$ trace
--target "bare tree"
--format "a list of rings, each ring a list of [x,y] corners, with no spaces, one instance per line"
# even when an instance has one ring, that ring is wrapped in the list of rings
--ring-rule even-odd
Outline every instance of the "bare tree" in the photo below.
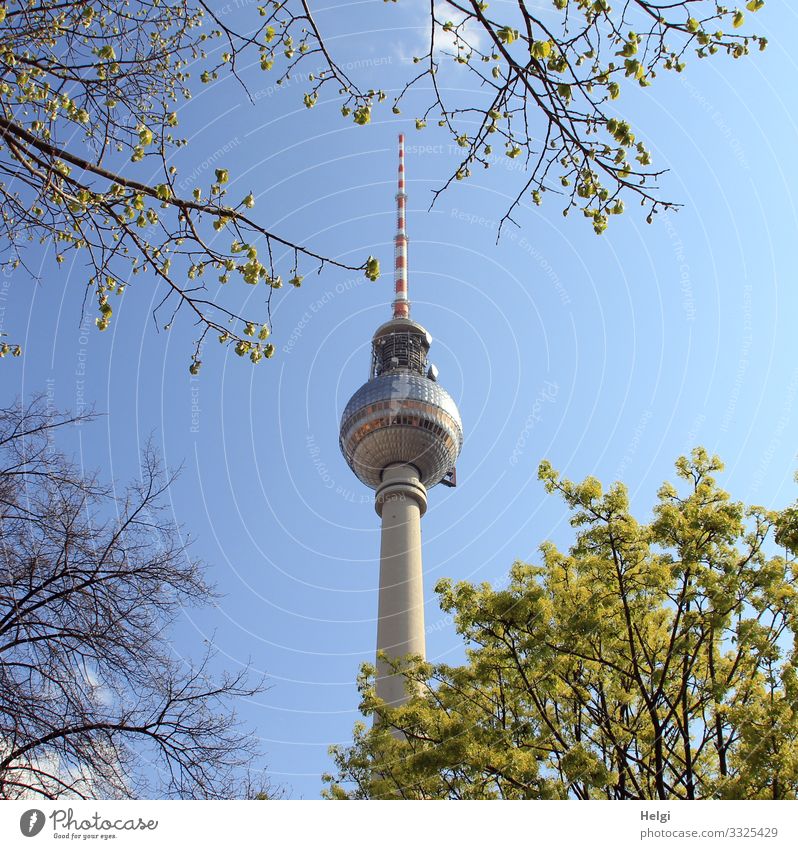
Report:
[[[166,515],[162,499],[174,478],[166,474],[151,446],[144,451],[140,478],[119,498],[93,474],[84,473],[54,446],[53,433],[77,420],[53,413],[39,397],[26,407],[20,404],[0,410],[0,797],[89,798],[159,795],[184,798],[219,798],[254,795],[251,774],[258,754],[253,736],[241,728],[231,704],[238,698],[251,696],[263,688],[247,682],[246,670],[215,677],[210,648],[196,667],[174,655],[166,633],[182,606],[207,603],[213,596],[200,563],[191,557],[178,529]]]

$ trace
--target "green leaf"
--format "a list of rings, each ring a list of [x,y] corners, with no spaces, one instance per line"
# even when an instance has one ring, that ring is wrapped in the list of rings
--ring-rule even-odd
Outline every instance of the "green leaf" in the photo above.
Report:
[[[369,105],[364,105],[355,110],[353,117],[355,123],[359,125],[364,125],[369,123],[371,119],[371,109]]]
[[[510,44],[517,40],[519,36],[518,30],[513,29],[509,26],[505,26],[496,31],[496,35],[502,43]]]
[[[380,276],[380,264],[378,259],[370,255],[366,263],[365,276],[372,281],[376,281]]]

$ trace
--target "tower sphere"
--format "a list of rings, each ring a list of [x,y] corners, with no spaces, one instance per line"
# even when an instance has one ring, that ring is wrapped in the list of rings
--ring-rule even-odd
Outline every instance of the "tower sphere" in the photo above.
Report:
[[[351,398],[342,415],[340,434],[341,449],[354,474],[367,486],[376,490],[381,483],[383,470],[394,464],[407,464],[417,468],[420,481],[426,488],[437,484],[455,464],[463,443],[463,432],[459,411],[453,399],[438,383],[426,376],[402,368],[378,375],[365,383]]]

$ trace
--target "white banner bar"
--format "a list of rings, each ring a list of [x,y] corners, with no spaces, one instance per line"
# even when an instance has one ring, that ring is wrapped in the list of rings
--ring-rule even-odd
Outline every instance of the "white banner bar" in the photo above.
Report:
[[[598,801],[592,802],[374,802],[280,801],[178,802],[159,801],[87,802],[8,801],[0,803],[0,848],[85,844],[178,849],[185,847],[322,847],[326,849],[352,849],[361,845],[381,847],[440,847],[458,845],[464,848],[514,846],[524,849],[539,847],[588,847],[592,849],[624,849],[628,847],[795,847],[798,843],[798,802],[751,801],[656,803]]]

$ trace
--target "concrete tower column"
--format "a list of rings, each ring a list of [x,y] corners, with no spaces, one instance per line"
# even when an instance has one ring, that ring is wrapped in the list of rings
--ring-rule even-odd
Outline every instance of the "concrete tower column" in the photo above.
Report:
[[[382,519],[377,650],[392,658],[413,654],[425,657],[424,605],[420,520],[427,508],[426,489],[419,479],[417,469],[404,463],[388,466],[383,472],[382,481],[375,494],[375,510]],[[390,706],[398,706],[408,701],[403,675],[391,674],[390,666],[385,662],[377,660],[376,694]]]

